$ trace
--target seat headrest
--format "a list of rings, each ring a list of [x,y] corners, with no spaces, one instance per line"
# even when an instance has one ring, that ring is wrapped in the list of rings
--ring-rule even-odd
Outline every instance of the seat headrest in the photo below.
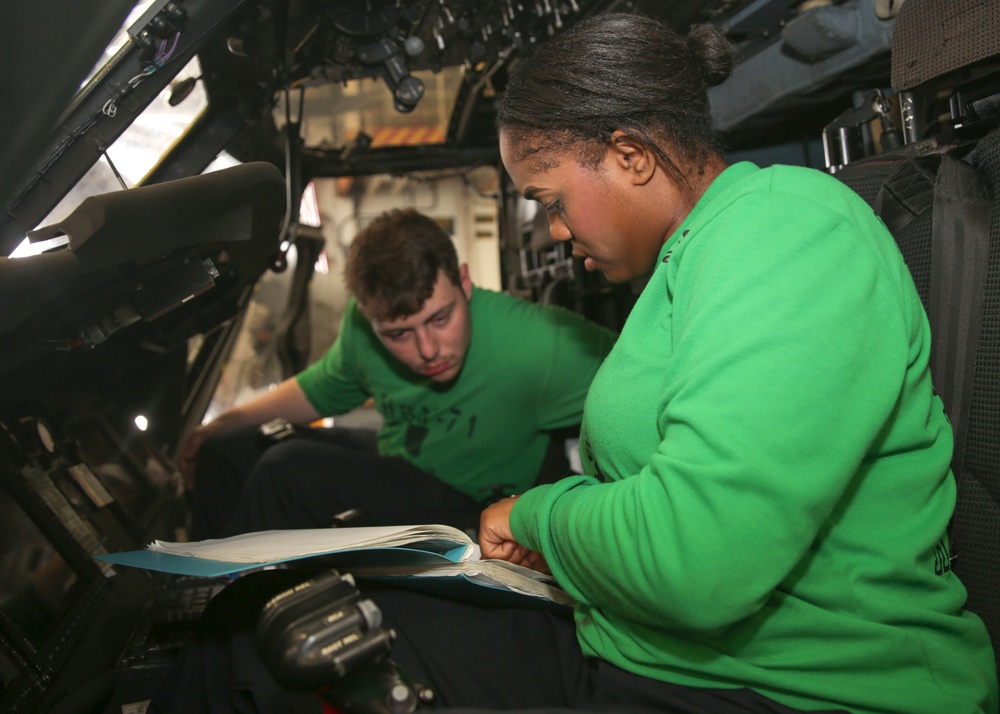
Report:
[[[985,59],[1000,55],[1000,15],[997,0],[906,0],[899,9],[893,32],[891,54],[891,86],[896,92],[910,90],[929,81],[946,75]]]

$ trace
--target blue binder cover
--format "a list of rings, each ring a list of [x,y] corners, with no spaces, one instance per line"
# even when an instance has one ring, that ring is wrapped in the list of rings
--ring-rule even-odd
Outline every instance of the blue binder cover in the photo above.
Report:
[[[315,559],[317,566],[343,567],[352,565],[381,566],[404,565],[416,565],[459,562],[466,549],[462,546],[439,552],[407,547],[388,547],[303,555],[260,562],[230,562],[185,555],[158,552],[147,549],[96,555],[95,559],[113,564],[181,575],[207,577],[226,575],[299,560]]]

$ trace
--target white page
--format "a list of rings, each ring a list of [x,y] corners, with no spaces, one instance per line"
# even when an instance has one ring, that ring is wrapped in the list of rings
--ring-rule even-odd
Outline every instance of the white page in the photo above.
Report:
[[[573,605],[572,599],[558,584],[553,577],[528,568],[501,560],[485,560],[461,562],[453,564],[379,566],[351,567],[350,572],[355,575],[372,577],[387,576],[440,577],[453,577],[462,575],[474,581],[493,587],[501,587],[518,593],[547,599],[560,604]]]

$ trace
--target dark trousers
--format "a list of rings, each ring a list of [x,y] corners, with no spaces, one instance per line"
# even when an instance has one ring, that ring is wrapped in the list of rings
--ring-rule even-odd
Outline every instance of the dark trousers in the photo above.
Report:
[[[487,608],[393,588],[362,583],[361,594],[374,600],[384,615],[384,624],[398,632],[390,656],[403,670],[430,685],[436,695],[436,707],[457,714],[475,711],[563,712],[567,711],[654,712],[681,714],[792,714],[796,711],[747,689],[701,689],[671,684],[631,674],[601,660],[584,657],[575,637],[573,622],[568,616],[540,609]],[[257,653],[253,627],[261,607],[273,595],[302,581],[310,572],[280,571],[256,572],[235,582],[208,605],[199,637],[188,646],[151,705],[150,714],[320,714],[323,707],[317,695],[284,690],[273,680]]]
[[[337,515],[354,508],[363,511],[363,525],[397,525],[440,523],[464,529],[477,529],[482,505],[401,458],[382,457],[377,453],[375,432],[363,429],[311,429],[265,448],[255,427],[232,429],[209,438],[200,448],[192,502],[191,538],[198,540],[261,530],[329,527]]]

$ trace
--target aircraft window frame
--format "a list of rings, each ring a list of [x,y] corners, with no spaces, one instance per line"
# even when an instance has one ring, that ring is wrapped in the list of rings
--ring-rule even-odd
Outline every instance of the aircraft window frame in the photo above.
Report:
[[[127,189],[143,184],[146,177],[208,108],[208,97],[201,82],[196,82],[194,88],[183,102],[171,107],[169,101],[173,86],[181,80],[201,77],[201,66],[196,55],[106,150],[107,156],[99,158],[84,175],[34,228],[50,225],[66,218],[87,197],[121,190],[123,180]],[[59,248],[68,241],[63,237],[40,243],[30,244],[26,238],[9,256],[13,258],[24,257]],[[223,157],[224,151],[206,171],[235,165],[235,159]]]
[[[128,188],[140,185],[151,170],[205,111],[208,105],[207,96],[201,83],[197,83],[189,96],[177,106],[170,106],[169,99],[173,85],[183,79],[201,77],[201,65],[195,56],[176,76],[173,82],[162,91],[106,150],[111,163],[105,158],[100,159],[39,225],[46,225],[60,220],[70,213],[87,196],[118,190],[123,188],[113,172],[118,171]]]
[[[382,80],[377,78],[354,79],[343,83],[326,82],[297,87],[304,91],[300,130],[306,147],[328,150],[346,145],[363,132],[371,137],[371,150],[407,145],[445,145],[455,99],[462,87],[465,69],[461,66],[443,68],[438,72],[427,70],[414,71],[412,75],[422,81],[426,89],[425,95],[412,111],[404,114],[393,108],[393,96]],[[273,112],[275,126],[282,131],[287,122],[286,99],[290,101],[294,120],[298,108],[299,94],[294,91],[288,94],[279,93]]]
[[[129,31],[133,24],[137,22],[147,10],[157,0],[139,0],[130,12],[122,26],[109,43],[100,59],[81,85],[81,90],[86,87],[130,40]]]

